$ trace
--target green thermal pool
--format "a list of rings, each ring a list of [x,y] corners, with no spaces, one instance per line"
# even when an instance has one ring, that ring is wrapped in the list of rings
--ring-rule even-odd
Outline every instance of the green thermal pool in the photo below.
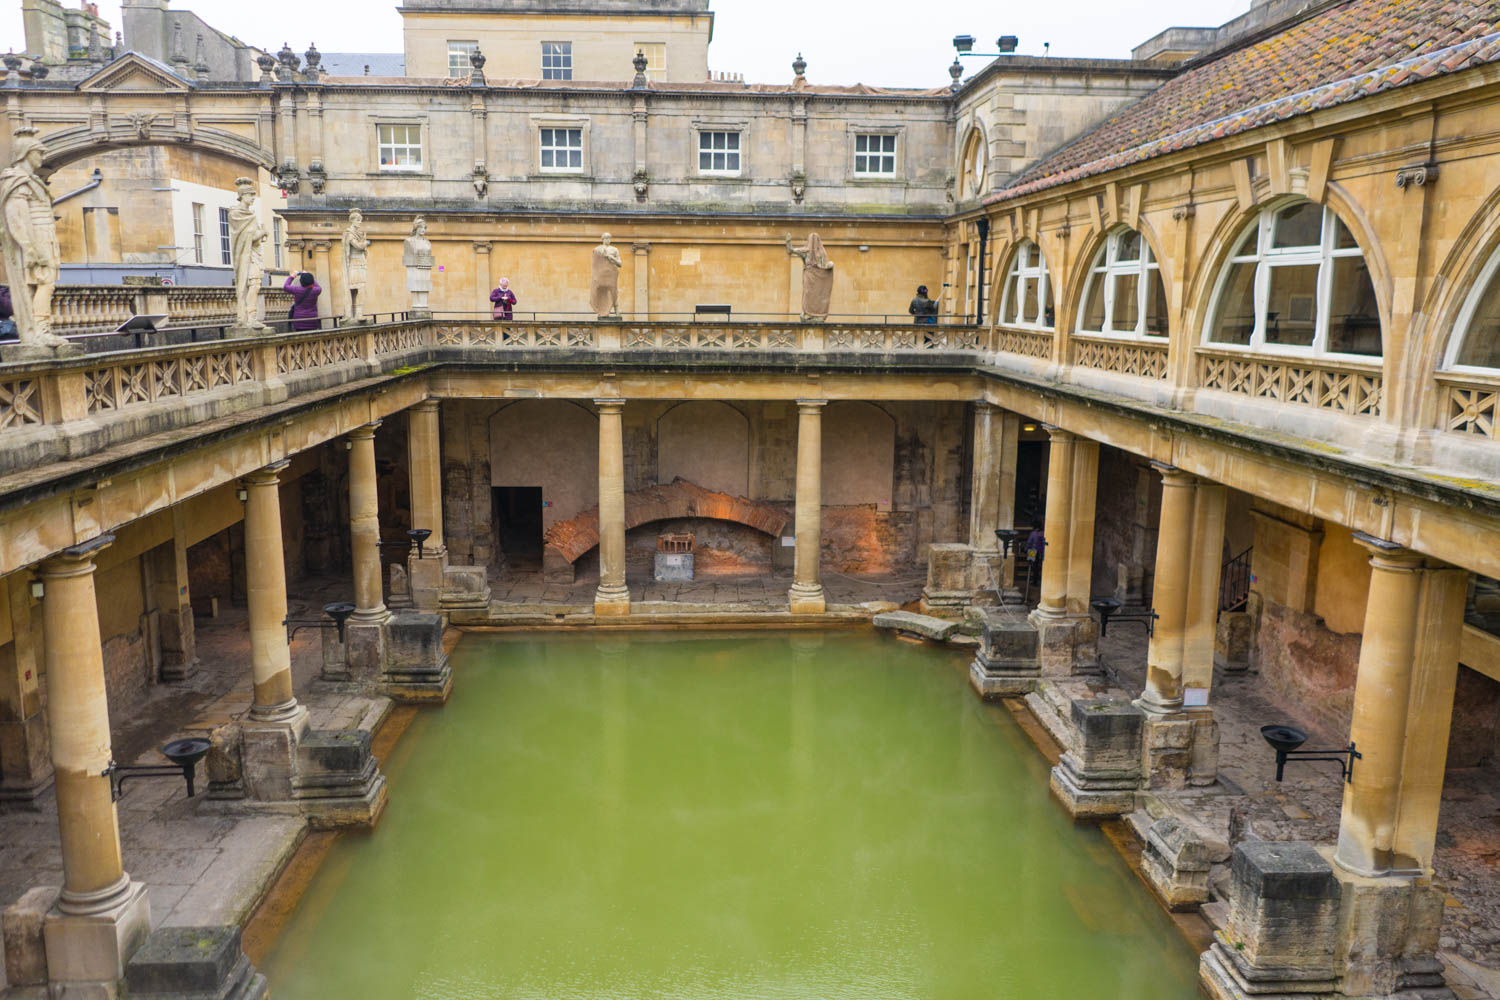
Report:
[[[955,654],[866,633],[796,634],[702,632],[665,635],[565,633],[466,636],[453,655],[456,693],[447,707],[422,713],[387,762],[391,806],[375,835],[347,835],[335,845],[264,965],[277,1000],[485,998],[747,1000],[751,998],[949,998],[1173,1000],[1196,998],[1196,957],[1098,830],[1074,827],[1047,793],[1047,765],[1007,714],[974,698]]]

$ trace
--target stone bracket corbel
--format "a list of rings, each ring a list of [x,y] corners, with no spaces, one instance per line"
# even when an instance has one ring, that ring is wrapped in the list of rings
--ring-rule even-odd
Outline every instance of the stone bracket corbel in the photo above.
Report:
[[[1395,177],[1395,184],[1397,188],[1403,190],[1409,187],[1423,187],[1436,181],[1439,175],[1438,163],[1430,161],[1422,164],[1408,166],[1397,170]]]

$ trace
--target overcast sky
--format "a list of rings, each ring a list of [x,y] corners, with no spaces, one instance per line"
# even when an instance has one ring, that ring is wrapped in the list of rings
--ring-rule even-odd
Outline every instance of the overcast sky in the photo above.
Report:
[[[713,70],[744,73],[750,82],[781,82],[791,78],[790,64],[799,50],[807,60],[811,83],[865,83],[880,86],[934,87],[947,84],[953,35],[968,33],[980,40],[975,50],[993,53],[994,39],[1005,33],[1020,37],[1020,53],[1040,55],[1047,41],[1054,57],[1128,57],[1130,48],[1168,26],[1218,25],[1249,8],[1249,0],[1155,0],[1151,3],[1066,0],[1011,5],[991,0],[934,0],[927,4],[890,0],[710,0],[716,15],[715,38],[709,53]],[[402,51],[401,21],[391,0],[175,0],[174,9],[191,9],[215,27],[273,51],[287,41],[300,53],[314,40],[322,51]],[[0,0],[0,48],[24,49],[19,0]],[[100,13],[119,29],[119,4],[100,2]],[[970,73],[985,65],[985,59],[966,59]],[[65,6],[78,7],[78,0],[63,0]]]

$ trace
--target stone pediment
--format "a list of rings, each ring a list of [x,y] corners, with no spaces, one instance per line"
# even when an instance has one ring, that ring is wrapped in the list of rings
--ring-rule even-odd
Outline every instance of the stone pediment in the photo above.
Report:
[[[79,83],[78,90],[91,92],[106,91],[189,91],[194,89],[191,83],[178,76],[163,64],[131,51]]]

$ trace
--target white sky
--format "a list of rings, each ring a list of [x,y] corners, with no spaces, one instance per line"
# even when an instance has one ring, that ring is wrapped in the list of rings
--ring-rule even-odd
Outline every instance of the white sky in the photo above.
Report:
[[[994,39],[1005,33],[1020,37],[1019,53],[1041,55],[1044,42],[1051,42],[1051,56],[1128,58],[1130,48],[1168,26],[1218,25],[1249,8],[1249,0],[1159,0],[1129,3],[1088,0],[1012,5],[990,0],[933,0],[932,6],[897,0],[710,0],[716,15],[715,40],[710,49],[711,69],[744,73],[750,82],[780,82],[791,79],[790,63],[799,51],[807,58],[809,82],[840,84],[861,82],[879,86],[933,87],[948,84],[953,35],[968,33],[978,38],[977,51],[994,52]],[[219,29],[273,51],[287,41],[301,54],[313,40],[322,51],[402,51],[401,23],[392,0],[174,0],[175,9],[190,9]],[[0,49],[24,49],[19,0],[0,0]],[[119,3],[104,0],[99,13],[120,29]],[[971,73],[984,66],[985,59],[965,59]],[[63,0],[65,6],[78,7],[78,0]]]

